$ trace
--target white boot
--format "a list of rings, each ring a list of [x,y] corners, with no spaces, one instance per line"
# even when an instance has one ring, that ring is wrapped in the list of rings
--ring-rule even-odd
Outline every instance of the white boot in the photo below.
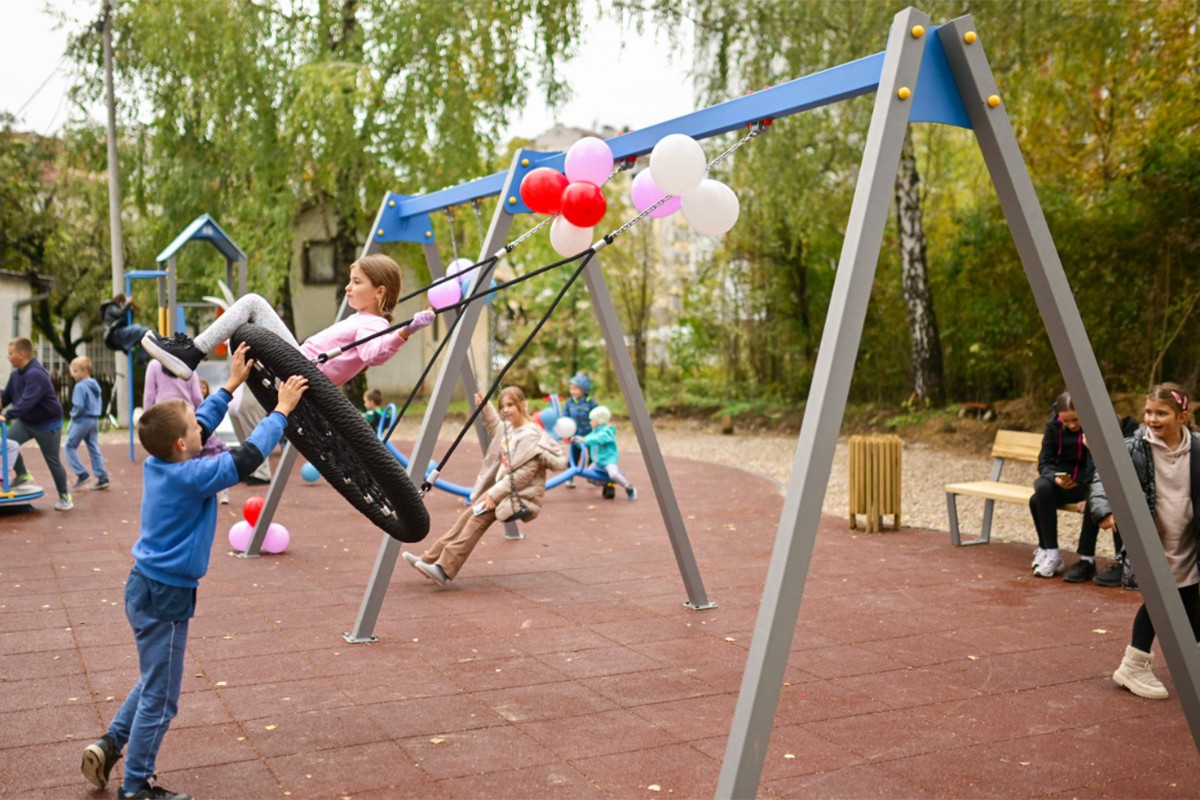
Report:
[[[1113,674],[1113,679],[1117,684],[1126,688],[1139,697],[1158,700],[1167,699],[1168,693],[1165,687],[1153,674],[1153,654],[1141,651],[1131,646],[1127,646],[1121,665]]]

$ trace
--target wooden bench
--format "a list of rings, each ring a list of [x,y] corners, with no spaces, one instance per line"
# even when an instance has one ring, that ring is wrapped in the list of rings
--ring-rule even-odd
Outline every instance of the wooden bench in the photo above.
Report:
[[[996,501],[1027,505],[1034,492],[1032,484],[1013,484],[1000,481],[1005,462],[1016,461],[1037,464],[1040,452],[1043,434],[1003,430],[998,430],[992,449],[993,462],[991,472],[986,480],[947,484],[945,488],[952,544],[959,546],[989,543],[994,508]],[[956,498],[960,495],[984,498],[984,510],[981,534],[978,538],[966,541],[960,539]],[[1078,503],[1060,506],[1060,510],[1079,512]]]

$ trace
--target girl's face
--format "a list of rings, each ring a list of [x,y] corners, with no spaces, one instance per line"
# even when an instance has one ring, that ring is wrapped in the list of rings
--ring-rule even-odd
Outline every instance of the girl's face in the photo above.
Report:
[[[1080,432],[1081,428],[1077,412],[1073,411],[1065,411],[1059,414],[1059,418],[1065,428],[1073,432]]]
[[[357,311],[379,314],[379,307],[385,294],[384,287],[374,285],[359,267],[355,266],[351,268],[349,281],[345,290],[348,305]]]
[[[518,427],[525,424],[528,420],[525,411],[525,404],[516,402],[510,397],[506,396],[500,399],[500,414],[511,426]]]
[[[575,384],[569,384],[569,392],[572,398],[577,401],[582,398],[583,394],[584,394],[581,388]]]
[[[1187,412],[1180,412],[1170,403],[1165,400],[1154,398],[1147,398],[1144,414],[1144,421],[1147,427],[1166,443],[1173,446],[1180,441],[1187,419]]]

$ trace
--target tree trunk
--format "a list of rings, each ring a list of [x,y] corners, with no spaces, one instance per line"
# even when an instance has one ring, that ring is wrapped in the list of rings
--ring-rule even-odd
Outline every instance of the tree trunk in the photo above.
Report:
[[[926,249],[919,189],[920,184],[910,131],[905,136],[895,187],[902,272],[902,282],[911,342],[911,365],[914,393],[920,401],[938,406],[944,405],[945,397],[942,353],[938,328],[927,276]]]

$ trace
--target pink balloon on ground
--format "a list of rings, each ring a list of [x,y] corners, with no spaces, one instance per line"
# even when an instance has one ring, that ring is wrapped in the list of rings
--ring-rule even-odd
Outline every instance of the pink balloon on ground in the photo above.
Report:
[[[287,529],[283,525],[276,523],[271,523],[268,527],[262,545],[262,550],[267,553],[276,554],[282,553],[286,550],[290,543],[290,535]]]
[[[446,280],[431,286],[427,293],[430,304],[433,308],[440,310],[450,307],[461,300],[461,289],[458,280]]]
[[[638,212],[644,212],[668,194],[655,184],[651,173],[648,169],[644,169],[634,178],[631,189],[631,199]],[[677,196],[671,196],[662,205],[650,212],[649,217],[654,218],[662,218],[672,215],[681,208],[681,198]]]
[[[228,538],[230,546],[237,552],[245,552],[252,537],[253,531],[253,526],[248,522],[244,520],[240,520],[232,525],[229,531]]]
[[[569,183],[586,182],[601,186],[608,180],[612,172],[614,161],[611,149],[607,143],[597,137],[586,137],[574,143],[567,151],[564,163],[564,171]]]

